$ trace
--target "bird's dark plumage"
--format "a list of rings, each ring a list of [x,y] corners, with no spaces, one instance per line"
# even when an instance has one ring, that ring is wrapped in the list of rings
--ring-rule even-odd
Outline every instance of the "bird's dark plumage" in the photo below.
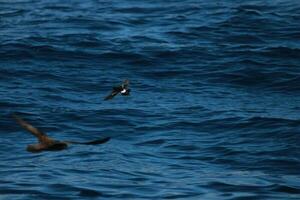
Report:
[[[76,144],[91,145],[102,144],[110,140],[110,137],[108,137],[101,139],[96,140],[87,142],[83,142],[65,141],[61,141],[55,140],[51,138],[44,133],[27,122],[18,116],[14,114],[13,115],[14,119],[25,129],[34,135],[38,139],[39,143],[36,144],[32,144],[27,146],[27,150],[31,152],[52,151],[56,151],[66,149],[68,146],[68,144]]]
[[[114,87],[113,88],[112,92],[107,96],[103,99],[105,100],[109,100],[116,96],[116,95],[120,93],[121,95],[126,96],[130,95],[129,82],[129,80],[125,80],[122,85],[121,85]]]

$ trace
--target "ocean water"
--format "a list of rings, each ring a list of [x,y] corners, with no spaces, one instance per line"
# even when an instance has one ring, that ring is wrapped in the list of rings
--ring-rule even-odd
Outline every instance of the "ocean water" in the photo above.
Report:
[[[255,199],[300,199],[300,2],[295,0],[226,0],[222,1],[188,0],[88,0],[84,1],[40,0],[0,0],[0,200],[73,199],[220,199],[232,200]],[[63,151],[33,154],[26,151],[26,146],[36,142],[35,138],[20,127],[10,116],[15,112],[53,137],[62,140],[86,141],[109,136],[113,138],[108,143],[96,146],[74,145]],[[126,78],[130,80],[131,96],[116,96],[112,101],[102,101],[114,85],[118,85]]]

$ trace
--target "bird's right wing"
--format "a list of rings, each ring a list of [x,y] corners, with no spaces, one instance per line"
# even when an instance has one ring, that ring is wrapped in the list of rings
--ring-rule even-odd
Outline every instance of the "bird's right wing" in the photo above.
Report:
[[[125,80],[124,81],[122,85],[124,89],[128,89],[129,85],[129,80],[127,79]]]
[[[22,127],[34,135],[38,139],[40,143],[46,144],[53,143],[54,140],[50,138],[44,133],[27,122],[20,117],[14,114],[12,115],[14,118],[21,126]]]
[[[110,139],[110,137],[108,137],[100,139],[87,142],[79,142],[69,141],[65,141],[66,143],[75,144],[89,145],[93,145],[102,144],[108,142]]]

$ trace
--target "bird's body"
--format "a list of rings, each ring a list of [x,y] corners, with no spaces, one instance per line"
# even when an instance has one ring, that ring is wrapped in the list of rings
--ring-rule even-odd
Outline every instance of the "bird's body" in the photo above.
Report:
[[[68,145],[66,142],[55,141],[57,142],[54,142],[54,143],[50,145],[46,145],[41,143],[33,144],[28,145],[26,149],[27,151],[32,152],[49,151],[57,151],[65,149],[69,146]]]
[[[121,95],[126,96],[130,95],[130,89],[128,88],[129,86],[129,80],[125,80],[122,85],[117,86],[113,87],[113,89],[111,93],[103,99],[105,100],[109,100],[116,96],[116,95],[120,93]]]
[[[92,141],[88,142],[84,142],[64,141],[54,140],[41,131],[30,124],[21,118],[16,115],[12,115],[18,123],[25,129],[34,135],[38,139],[39,143],[35,144],[31,144],[27,146],[27,151],[34,152],[34,153],[44,151],[57,151],[62,150],[67,148],[69,144],[79,144],[92,145],[101,144],[106,142],[111,139],[109,137],[102,139]]]

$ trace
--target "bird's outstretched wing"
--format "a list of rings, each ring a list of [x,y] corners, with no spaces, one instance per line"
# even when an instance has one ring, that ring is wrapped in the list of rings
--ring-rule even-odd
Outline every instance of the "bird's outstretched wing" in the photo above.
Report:
[[[100,139],[87,142],[79,142],[69,141],[65,141],[66,143],[75,144],[89,145],[93,145],[102,144],[108,142],[110,139],[110,137],[108,137]]]
[[[110,100],[111,99],[119,93],[119,91],[114,89],[109,95],[104,98],[104,100]]]
[[[36,137],[37,137],[38,141],[43,144],[50,144],[54,142],[54,140],[49,137],[44,133],[27,122],[20,117],[15,114],[12,114],[13,117],[21,126],[22,127],[31,133]]]

